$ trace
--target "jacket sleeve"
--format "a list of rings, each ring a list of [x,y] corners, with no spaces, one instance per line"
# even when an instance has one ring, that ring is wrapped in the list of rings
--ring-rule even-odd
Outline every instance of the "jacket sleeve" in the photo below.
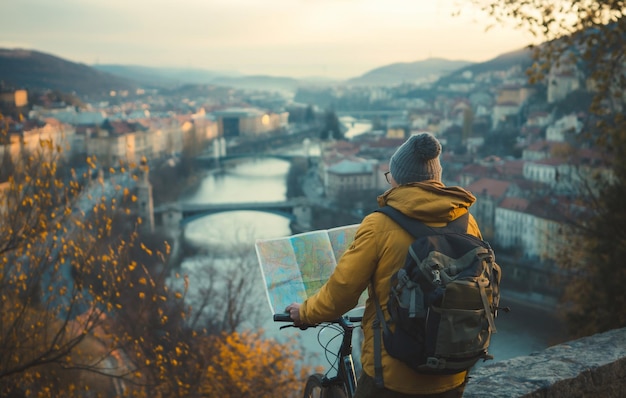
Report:
[[[317,293],[307,299],[300,308],[300,316],[303,323],[313,324],[336,319],[355,307],[361,294],[367,287],[376,268],[378,254],[377,249],[375,229],[371,219],[368,215],[363,221],[358,229],[353,243],[340,259],[334,271],[328,280]]]

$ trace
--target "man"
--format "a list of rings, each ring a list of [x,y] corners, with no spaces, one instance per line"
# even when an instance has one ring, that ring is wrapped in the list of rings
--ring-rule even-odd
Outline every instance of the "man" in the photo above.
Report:
[[[449,375],[426,375],[416,373],[402,362],[389,356],[382,346],[382,359],[384,387],[377,387],[374,382],[374,348],[373,325],[376,315],[376,308],[370,283],[372,283],[386,319],[390,277],[403,266],[408,248],[414,239],[410,234],[384,214],[375,211],[364,218],[350,247],[340,259],[334,272],[320,291],[301,304],[294,303],[285,308],[296,324],[314,324],[338,318],[355,306],[363,290],[368,288],[370,296],[366,303],[362,324],[364,336],[361,359],[363,372],[359,379],[356,398],[409,397],[449,398],[462,396],[467,377],[466,372]],[[434,227],[441,227],[467,213],[476,199],[471,193],[459,187],[446,187],[441,181],[442,170],[439,158],[442,149],[439,141],[429,133],[422,133],[411,137],[398,148],[390,160],[390,171],[384,174],[392,187],[378,198],[378,206],[390,205],[408,216]],[[481,237],[476,221],[469,215],[468,233]]]

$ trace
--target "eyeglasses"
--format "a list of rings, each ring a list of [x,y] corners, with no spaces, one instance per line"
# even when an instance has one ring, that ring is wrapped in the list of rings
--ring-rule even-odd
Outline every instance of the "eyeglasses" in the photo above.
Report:
[[[384,173],[385,178],[387,182],[387,183],[391,184],[391,182],[389,178],[390,171],[388,171]]]

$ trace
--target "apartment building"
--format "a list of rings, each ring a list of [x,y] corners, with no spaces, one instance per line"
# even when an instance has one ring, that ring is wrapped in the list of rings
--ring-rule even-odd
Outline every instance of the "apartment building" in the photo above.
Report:
[[[85,137],[85,148],[87,156],[95,156],[102,165],[107,167],[112,166],[116,166],[122,163],[138,163],[143,156],[151,157],[152,143],[148,129],[139,123],[133,122],[108,120],[99,128]]]
[[[225,137],[226,139],[238,137],[252,137],[271,132],[286,127],[288,123],[288,113],[284,112],[278,113],[266,112],[256,108],[230,108],[212,112],[217,121],[219,135]]]
[[[582,123],[578,118],[576,114],[571,114],[562,117],[553,124],[546,129],[546,139],[549,141],[554,141],[563,142],[565,139],[567,133],[576,134],[580,133],[583,127]]]
[[[70,153],[73,140],[74,140],[75,130],[72,126],[61,123],[54,119],[48,119],[42,123],[31,121],[26,121],[18,123],[14,123],[9,132],[10,134],[9,141],[4,145],[0,145],[0,159],[8,153],[15,162],[24,153],[36,154],[41,153],[51,156],[66,156]],[[42,142],[48,142],[52,144],[54,148],[58,147],[62,151],[42,151]]]
[[[9,104],[18,108],[24,107],[24,106],[28,105],[28,94],[27,90],[19,89],[21,90],[0,91],[0,103],[4,103]]]
[[[501,248],[516,249],[524,259],[534,259],[544,263],[558,258],[560,251],[567,246],[567,229],[563,210],[568,204],[565,199],[540,199],[531,201],[523,198],[515,197],[510,197],[503,200],[496,208],[496,240]]]
[[[330,199],[337,200],[349,193],[357,192],[365,190],[376,189],[378,185],[377,180],[378,162],[371,160],[360,159],[358,160],[350,160],[346,159],[327,168],[325,178],[324,176],[326,196]]]
[[[547,102],[552,103],[557,102],[563,99],[570,93],[581,88],[582,74],[574,64],[564,59],[562,62],[553,64],[550,69],[548,76],[547,91]]]
[[[512,184],[511,182],[487,178],[482,178],[467,186],[467,189],[474,194],[477,199],[476,203],[469,209],[475,218],[478,224],[484,239],[489,240],[495,238],[495,212],[497,207],[506,196]]]

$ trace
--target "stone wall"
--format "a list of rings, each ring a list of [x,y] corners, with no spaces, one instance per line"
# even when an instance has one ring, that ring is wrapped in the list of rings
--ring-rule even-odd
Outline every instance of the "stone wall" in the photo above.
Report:
[[[568,398],[587,397],[618,398],[626,397],[626,328],[610,331],[561,344],[533,354],[498,362],[475,369],[470,376],[470,380],[465,391],[464,398],[480,398],[493,397],[512,398],[516,397],[533,398]]]

